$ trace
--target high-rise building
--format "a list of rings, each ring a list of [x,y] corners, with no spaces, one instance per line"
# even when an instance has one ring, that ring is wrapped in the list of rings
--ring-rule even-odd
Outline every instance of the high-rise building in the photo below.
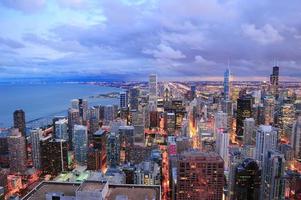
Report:
[[[215,112],[214,119],[214,125],[215,127],[214,132],[215,136],[219,133],[221,132],[228,131],[228,117],[227,113],[225,113],[221,111],[220,111],[216,113]]]
[[[255,160],[248,158],[242,162],[242,163],[237,166],[235,170],[235,174],[234,195],[233,194],[235,200],[258,200],[260,196],[261,176],[261,172],[260,168]]]
[[[21,173],[21,174],[25,173],[26,169],[27,169],[26,160],[26,145],[25,138],[19,130],[20,129],[15,128],[13,129],[11,129],[10,134],[8,137],[9,158],[9,162],[10,168],[11,173]]]
[[[264,99],[264,117],[265,125],[272,125],[274,124],[275,110],[275,100],[274,96],[266,96]]]
[[[22,136],[26,137],[26,127],[25,116],[25,112],[22,109],[14,111],[13,115],[14,121],[14,128],[18,128],[22,135]]]
[[[256,154],[255,156],[257,160],[261,162],[261,164],[265,163],[265,162],[267,158],[267,154],[268,150],[272,150],[277,148],[278,136],[278,131],[274,127],[265,125],[260,125],[256,133]]]
[[[168,134],[173,135],[175,133],[176,123],[175,113],[165,113],[164,119],[165,125],[164,123],[165,130],[166,130]]]
[[[57,175],[59,173],[67,170],[68,168],[68,145],[67,141],[58,139],[52,139],[51,136],[47,136],[49,137],[41,138],[40,141],[40,148],[41,166],[42,172],[45,174]]]
[[[63,139],[67,141],[69,140],[68,129],[68,121],[65,117],[64,119],[61,119],[55,122],[55,127],[54,125],[55,133],[55,138],[58,139]]]
[[[128,107],[128,91],[123,91],[121,92],[120,93],[120,108],[123,109],[127,109]]]
[[[232,79],[230,69],[227,69],[224,74],[224,99],[226,100],[230,100],[231,95]]]
[[[115,117],[114,116],[115,114],[114,113],[115,111],[114,106],[110,105],[108,105],[104,107],[104,120],[106,124],[109,124],[109,122],[113,121]]]
[[[88,170],[92,170],[105,172],[106,168],[106,153],[107,136],[108,132],[104,130],[100,130],[92,134],[92,135],[90,143],[88,149],[87,168]]]
[[[295,112],[294,105],[292,104],[284,104],[280,109],[279,123],[280,133],[282,139],[288,141],[291,137],[292,130],[293,128],[293,124],[295,120]]]
[[[107,154],[107,163],[108,167],[114,168],[115,167],[119,165],[120,161],[120,139],[118,134],[111,132],[113,133],[109,133],[107,140],[107,148],[106,146]]]
[[[151,74],[149,77],[149,105],[150,111],[156,111],[157,109],[157,97],[158,93],[157,88],[157,75],[155,74]]]
[[[177,194],[176,199],[179,200],[195,199],[202,200],[218,200],[222,199],[223,194],[224,180],[224,170],[223,161],[221,157],[217,154],[212,152],[208,153],[197,151],[188,151],[190,152],[185,152],[180,155],[177,162]]]
[[[301,159],[301,116],[298,116],[297,120],[294,122],[292,134],[291,139],[291,144],[293,148],[296,159]]]
[[[140,92],[138,88],[131,88],[129,91],[129,100],[130,110],[138,110],[139,100],[139,94]]]
[[[31,130],[30,138],[31,142],[32,150],[32,155],[33,167],[36,169],[41,169],[41,164],[40,147],[40,139],[42,136],[42,130],[40,129],[33,129],[35,130]]]
[[[279,95],[279,68],[278,66],[274,66],[273,69],[273,71],[271,75],[270,76],[270,90],[272,95],[277,99],[278,99]]]
[[[68,140],[70,148],[71,149],[73,149],[72,143],[73,137],[72,139],[73,134],[73,130],[75,125],[77,125],[81,124],[80,115],[79,116],[79,111],[78,109],[70,108],[68,111],[68,130],[69,142]]]
[[[266,159],[263,167],[262,188],[261,199],[264,200],[272,200],[285,199],[284,196],[284,191],[285,187],[284,176],[285,162],[284,155],[279,153],[279,152],[273,150],[269,150],[267,153],[267,159]]]
[[[229,169],[229,142],[230,144],[229,133],[226,131],[220,131],[222,132],[218,132],[216,136],[216,151],[221,157],[224,161],[224,169],[228,171]]]
[[[129,152],[132,147],[133,149],[134,141],[134,127],[132,126],[121,126],[119,127],[120,145],[120,162],[122,163],[126,163],[130,161],[129,158]]]
[[[252,118],[247,118],[244,120],[243,137],[243,144],[246,145],[254,145],[256,140],[255,136],[256,130],[255,120]]]
[[[87,146],[88,140],[87,127],[82,125],[75,125],[74,127],[73,138],[74,156],[77,164],[81,165],[85,165],[87,161]]]
[[[251,118],[252,116],[252,111],[253,99],[251,95],[243,95],[239,97],[237,101],[237,109],[236,126],[236,130],[237,138],[239,139],[243,139],[243,121],[247,118]]]
[[[88,108],[88,101],[85,99],[73,99],[71,102],[71,108],[74,109],[78,110],[79,111],[79,115],[82,122],[85,124],[87,120]]]

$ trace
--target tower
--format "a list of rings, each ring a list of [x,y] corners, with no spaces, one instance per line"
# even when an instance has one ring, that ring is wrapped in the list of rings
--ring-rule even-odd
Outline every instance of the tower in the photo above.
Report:
[[[87,127],[85,126],[80,125],[76,125],[74,126],[73,139],[73,143],[75,159],[78,165],[85,165],[87,160],[87,141],[88,143]]]
[[[271,75],[270,76],[270,91],[271,93],[276,99],[277,100],[279,96],[279,68],[278,66],[274,66],[273,69],[273,71]]]
[[[35,169],[40,169],[41,167],[40,147],[40,139],[42,136],[42,130],[40,129],[33,129],[35,130],[31,130],[31,132],[30,136],[32,148],[32,157],[33,165]]]
[[[231,96],[232,82],[232,78],[231,74],[230,69],[227,69],[224,74],[224,100],[229,101]]]
[[[158,95],[157,88],[157,75],[155,74],[151,74],[149,77],[149,103],[150,111],[156,111],[157,109],[157,93]]]

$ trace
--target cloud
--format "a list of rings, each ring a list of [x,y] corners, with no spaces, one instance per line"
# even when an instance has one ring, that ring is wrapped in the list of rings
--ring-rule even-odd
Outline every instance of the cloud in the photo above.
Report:
[[[265,25],[261,28],[255,28],[257,27],[253,24],[244,24],[246,25],[242,25],[242,31],[244,35],[257,42],[264,45],[269,44],[276,43],[282,41],[284,39],[280,34],[272,25],[268,24]]]
[[[5,6],[13,9],[21,11],[26,13],[30,13],[35,12],[39,10],[45,6],[46,2],[46,0],[1,0],[0,2]]]
[[[151,54],[154,58],[159,59],[182,59],[186,57],[181,51],[173,49],[173,48],[169,46],[162,43],[157,46],[157,49],[153,50],[144,50],[143,53],[147,54]]]
[[[195,57],[195,63],[203,65],[212,65],[210,66],[215,65],[216,65],[216,63],[212,61],[204,59],[202,56],[198,55],[196,56]]]
[[[15,40],[14,40],[7,38],[0,37],[0,45],[3,45],[14,49],[23,48],[25,47],[25,45]]]

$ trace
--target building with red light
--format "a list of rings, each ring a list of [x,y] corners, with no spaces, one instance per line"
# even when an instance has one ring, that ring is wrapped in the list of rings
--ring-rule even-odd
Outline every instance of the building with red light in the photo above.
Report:
[[[213,152],[208,153],[200,151],[188,151],[181,154],[177,162],[177,189],[176,200],[188,200],[186,199],[194,200],[220,200],[222,199],[224,183],[224,163],[221,157],[217,154]]]

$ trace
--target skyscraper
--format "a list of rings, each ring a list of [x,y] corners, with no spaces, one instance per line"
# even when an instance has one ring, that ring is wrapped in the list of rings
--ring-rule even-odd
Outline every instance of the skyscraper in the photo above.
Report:
[[[25,138],[19,130],[19,129],[14,128],[16,129],[11,129],[10,134],[8,137],[9,158],[9,162],[10,168],[11,173],[25,173],[27,167],[26,164],[26,153],[25,148],[26,150],[26,145]]]
[[[236,167],[235,172],[234,198],[236,200],[258,200],[260,196],[261,176],[261,172],[260,168],[255,160],[248,158]]]
[[[240,96],[237,101],[237,109],[236,126],[236,132],[238,139],[242,139],[243,137],[243,121],[247,118],[251,118],[252,116],[252,111],[253,99],[251,95],[246,95],[246,94]]]
[[[257,131],[256,136],[256,159],[261,162],[262,165],[266,160],[267,158],[267,154],[268,150],[271,150],[276,149],[278,140],[278,131],[274,127],[265,125],[260,125]]]
[[[88,108],[88,101],[85,99],[73,99],[71,102],[71,108],[73,109],[77,109],[79,111],[79,115],[82,122],[85,124],[87,120]]]
[[[107,154],[107,163],[108,167],[109,167],[113,168],[118,166],[120,162],[120,139],[118,134],[114,133],[109,133],[107,140],[107,148],[106,146]]]
[[[261,195],[261,199],[264,200],[273,200],[284,199],[284,191],[285,187],[284,176],[285,162],[284,155],[274,150],[269,150],[267,153],[267,159],[266,159],[263,167],[262,188],[263,190]]]
[[[264,99],[264,117],[265,125],[272,125],[274,124],[275,110],[275,104],[276,104],[274,96],[266,96]]]
[[[59,173],[67,170],[68,168],[68,145],[67,141],[59,139],[53,139],[49,136],[40,139],[40,148],[41,166],[42,172],[45,174],[57,175]]]
[[[273,71],[271,75],[270,76],[270,90],[272,95],[277,99],[278,99],[279,95],[279,68],[278,66],[274,66],[273,69]]]
[[[226,100],[230,100],[231,95],[232,79],[230,69],[227,69],[224,74],[224,99]]]
[[[294,122],[292,134],[291,139],[291,144],[293,148],[296,159],[301,159],[301,116],[298,116],[297,120]]]
[[[25,116],[25,112],[22,109],[14,111],[13,115],[14,121],[14,128],[18,128],[22,135],[22,136],[26,137],[26,127]]]
[[[224,169],[228,171],[229,169],[229,144],[230,142],[229,137],[229,133],[226,131],[222,131],[218,133],[217,132],[216,139],[216,151],[221,157],[224,161]]]
[[[74,125],[78,125],[81,124],[80,116],[79,114],[79,110],[74,108],[69,108],[68,111],[68,134],[69,138],[68,142],[69,142],[70,149],[73,149],[72,143],[73,137],[73,133]]]
[[[243,138],[243,144],[246,145],[254,145],[255,143],[255,134],[256,130],[255,121],[253,118],[246,118],[244,121]]]
[[[74,126],[73,139],[73,143],[75,159],[77,164],[81,165],[85,165],[87,161],[87,146],[88,138],[87,131],[87,127],[82,125],[76,125]]]
[[[128,107],[128,91],[123,91],[121,92],[120,93],[120,108],[123,109],[127,109]]]
[[[42,130],[40,129],[33,129],[35,130],[31,130],[30,138],[31,142],[32,150],[32,157],[33,165],[35,169],[39,169],[41,168],[41,164],[40,147],[40,139],[42,136]]]
[[[157,109],[157,94],[158,96],[157,87],[157,75],[155,74],[151,74],[149,77],[149,105],[150,111],[156,111]]]
[[[67,141],[69,140],[68,129],[68,120],[66,119],[61,119],[57,121],[56,120],[54,128],[55,130],[55,138],[58,139],[63,139]]]
[[[122,163],[126,163],[130,161],[129,158],[129,152],[132,147],[133,147],[134,143],[134,127],[132,126],[121,126],[119,127],[120,143],[120,162]]]
[[[177,164],[177,194],[176,199],[179,200],[195,199],[202,200],[220,200],[222,199],[224,183],[224,172],[223,161],[220,156],[215,153],[211,152],[207,153],[199,151],[189,151],[181,154],[178,159]]]
[[[138,110],[139,101],[138,97],[139,99],[139,94],[140,92],[138,88],[131,88],[129,91],[129,100],[130,110]]]

